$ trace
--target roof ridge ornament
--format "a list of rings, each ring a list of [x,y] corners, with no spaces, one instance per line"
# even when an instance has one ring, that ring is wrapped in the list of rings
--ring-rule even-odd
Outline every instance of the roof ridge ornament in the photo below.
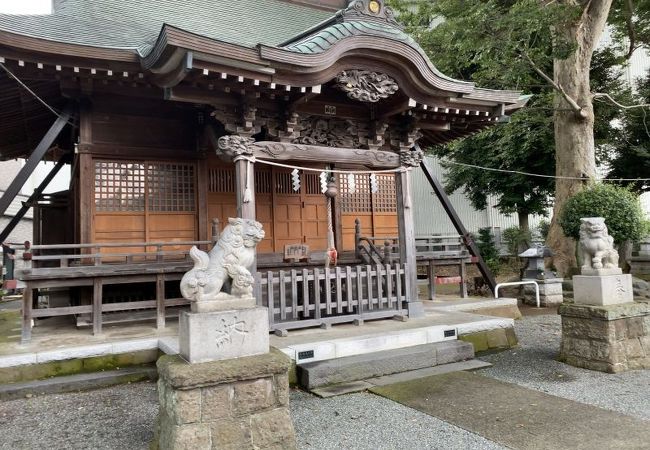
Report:
[[[336,77],[336,86],[343,91],[347,93],[348,97],[355,100],[374,103],[395,93],[399,88],[397,82],[392,78],[385,74],[366,70],[353,69],[341,72]]]
[[[342,12],[343,19],[361,19],[366,20],[370,19],[376,21],[390,24],[401,29],[403,27],[396,21],[394,11],[389,7],[384,5],[384,0],[353,0],[349,2],[348,7]]]

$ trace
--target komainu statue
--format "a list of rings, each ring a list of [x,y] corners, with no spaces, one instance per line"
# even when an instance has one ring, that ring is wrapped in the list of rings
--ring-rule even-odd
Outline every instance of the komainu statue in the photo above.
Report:
[[[613,245],[613,238],[609,236],[607,227],[602,217],[594,217],[590,218],[581,218],[580,237],[579,246],[582,259],[582,273],[604,269],[618,269],[618,253]]]
[[[221,234],[217,243],[209,253],[204,252],[195,247],[190,250],[190,255],[194,262],[194,267],[183,276],[180,287],[183,297],[192,301],[193,306],[215,301],[228,300],[238,297],[252,298],[254,279],[249,269],[254,260],[256,245],[264,238],[265,234],[260,223],[254,220],[237,218],[228,218],[228,224]]]

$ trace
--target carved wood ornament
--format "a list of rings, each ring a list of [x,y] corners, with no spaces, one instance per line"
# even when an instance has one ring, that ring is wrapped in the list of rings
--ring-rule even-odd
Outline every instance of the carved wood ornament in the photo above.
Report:
[[[385,74],[363,70],[355,70],[342,71],[336,78],[337,87],[347,93],[348,97],[355,100],[374,103],[395,93],[399,88],[395,80]]]
[[[301,128],[300,136],[291,142],[296,144],[317,145],[321,145],[333,147],[358,148],[360,145],[358,135],[358,127],[355,122],[348,120],[332,118],[328,119],[317,117],[309,117],[301,121]]]

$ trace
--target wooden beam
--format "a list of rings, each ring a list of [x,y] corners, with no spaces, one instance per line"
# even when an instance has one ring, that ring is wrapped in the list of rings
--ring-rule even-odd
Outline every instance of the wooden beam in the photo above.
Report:
[[[392,106],[387,109],[379,111],[377,115],[377,120],[385,120],[391,117],[399,114],[415,107],[416,105],[414,101],[411,98]]]
[[[0,234],[0,242],[4,242],[29,209],[40,196],[47,186],[69,159],[67,155],[63,155],[57,163],[39,185],[28,199],[22,206]]]
[[[429,182],[457,231],[461,236],[470,253],[478,259],[477,263],[479,270],[483,276],[492,292],[494,294],[496,283],[494,276],[483,259],[477,246],[474,242],[471,236],[465,228],[461,220],[450,201],[443,188],[424,158],[421,163],[421,167],[425,176]]]
[[[450,122],[432,122],[418,121],[416,127],[422,130],[441,131],[446,131],[450,130]]]
[[[193,67],[193,52],[187,51],[182,56],[178,65],[167,73],[162,73],[153,77],[152,81],[157,85],[164,88],[172,87],[178,85],[187,75]]]
[[[394,168],[399,167],[400,163],[399,155],[397,153],[386,151],[359,149],[340,148],[266,141],[261,141],[253,144],[250,147],[255,157],[259,159],[276,160],[299,160],[305,162],[314,162],[344,164],[359,164],[367,167],[376,168]]]
[[[72,114],[72,105],[68,104],[62,113],[54,122],[24,165],[7,189],[0,200],[0,215],[4,215],[7,209],[24,184],[35,169],[46,153],[52,146],[57,137],[68,122]]]

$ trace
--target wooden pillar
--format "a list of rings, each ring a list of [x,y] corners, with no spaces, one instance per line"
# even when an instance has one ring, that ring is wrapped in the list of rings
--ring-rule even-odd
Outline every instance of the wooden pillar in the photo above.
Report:
[[[406,265],[405,284],[405,290],[408,303],[408,312],[410,317],[419,317],[425,315],[422,304],[418,297],[416,252],[415,239],[414,220],[411,193],[412,189],[411,184],[411,168],[396,174],[396,187],[399,230],[399,243],[400,259],[402,263]]]
[[[93,335],[100,335],[102,332],[102,306],[103,292],[102,279],[99,277],[93,279],[93,296],[92,313],[93,331]]]
[[[255,188],[254,165],[248,158],[253,157],[253,152],[250,146],[255,142],[253,138],[235,135],[219,137],[218,146],[221,151],[226,154],[232,156],[235,167],[235,186],[237,206],[237,214],[239,218],[254,220],[256,219],[255,204]],[[250,268],[250,272],[254,275],[257,271],[256,257]]]
[[[237,209],[238,216],[244,219],[248,219],[255,220],[256,216],[255,207],[254,165],[253,163],[245,159],[238,159],[236,156],[235,161],[236,191]],[[249,193],[250,199],[244,199],[247,188]]]
[[[25,287],[23,293],[22,323],[21,343],[23,344],[28,343],[31,339],[32,318],[33,296],[33,290],[28,282]]]

